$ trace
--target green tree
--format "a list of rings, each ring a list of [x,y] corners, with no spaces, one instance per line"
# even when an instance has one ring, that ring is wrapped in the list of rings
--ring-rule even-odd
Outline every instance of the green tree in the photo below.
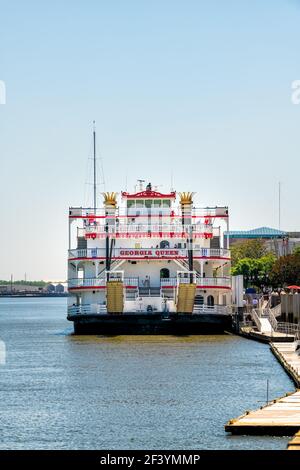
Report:
[[[274,264],[270,276],[271,282],[274,287],[282,287],[288,285],[300,285],[300,253],[292,254],[280,257]]]
[[[265,285],[270,285],[270,274],[276,259],[273,254],[270,253],[266,255],[259,258],[251,258],[249,257],[238,260],[232,270],[232,275],[243,275],[244,279],[244,283],[246,287],[250,285],[254,285],[258,287]]]
[[[240,260],[246,258],[257,259],[263,257],[267,254],[267,249],[263,240],[255,239],[250,240],[239,241],[231,245],[231,257],[233,267]]]

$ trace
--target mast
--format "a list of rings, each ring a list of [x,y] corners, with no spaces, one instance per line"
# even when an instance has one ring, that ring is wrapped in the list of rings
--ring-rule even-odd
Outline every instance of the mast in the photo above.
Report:
[[[278,222],[279,230],[281,230],[281,182],[279,182],[278,185]]]
[[[96,199],[96,185],[97,187],[96,178],[96,134],[95,121],[93,121],[93,178],[93,186],[94,192],[93,190],[94,208],[94,214],[96,215],[97,200]]]

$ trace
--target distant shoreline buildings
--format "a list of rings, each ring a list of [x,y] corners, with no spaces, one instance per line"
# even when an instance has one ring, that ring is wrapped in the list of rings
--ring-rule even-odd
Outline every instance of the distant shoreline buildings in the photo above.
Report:
[[[268,227],[261,227],[256,229],[246,230],[233,230],[224,232],[224,238],[228,238],[230,247],[236,243],[254,239],[259,240],[263,240],[265,244],[269,251],[273,252],[278,257],[287,255],[292,253],[294,249],[300,246],[300,232],[292,232],[284,231]]]
[[[40,285],[36,281],[31,284],[29,282],[23,283],[15,282],[11,283],[7,281],[7,282],[0,284],[0,296],[63,296],[67,296],[67,283],[63,282],[51,283],[53,282],[45,283],[45,285]]]

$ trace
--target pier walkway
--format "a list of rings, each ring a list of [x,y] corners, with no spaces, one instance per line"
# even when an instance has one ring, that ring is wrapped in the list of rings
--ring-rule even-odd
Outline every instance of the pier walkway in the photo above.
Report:
[[[230,420],[225,426],[225,431],[235,434],[270,435],[292,435],[300,430],[300,389],[295,392],[287,395],[281,398],[277,399],[255,411],[248,411],[243,415],[235,419]],[[296,352],[297,342],[291,343],[271,343],[271,350],[283,366],[287,372],[293,379],[296,385],[300,387],[300,357],[299,350]]]
[[[300,451],[300,431],[296,433],[296,434],[293,438],[293,439],[289,441],[288,445],[287,450],[296,450]]]
[[[300,391],[298,391],[276,400],[271,403],[255,411],[247,412],[243,415],[235,419],[230,420],[225,426],[225,431],[230,432],[233,434],[256,435],[287,435],[291,436],[300,430]]]
[[[253,309],[250,314],[251,318],[251,322],[242,322],[239,329],[239,334],[245,337],[267,343],[276,342],[293,342],[300,337],[300,329],[298,325],[279,321],[281,310],[281,304],[273,308],[269,308],[264,305],[261,308]]]

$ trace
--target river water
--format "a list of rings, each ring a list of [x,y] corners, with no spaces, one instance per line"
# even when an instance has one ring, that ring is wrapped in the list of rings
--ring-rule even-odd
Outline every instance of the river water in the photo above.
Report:
[[[66,298],[2,299],[0,301],[0,338],[6,345],[6,363],[0,366],[0,449],[284,449],[289,438],[236,436],[227,435],[223,429],[226,421],[250,409],[254,409],[266,403],[267,378],[270,384],[270,400],[295,389],[293,384],[271,353],[268,346],[231,335],[174,337],[170,336],[119,336],[115,337],[85,336],[80,337],[72,335],[72,325],[66,319]]]

